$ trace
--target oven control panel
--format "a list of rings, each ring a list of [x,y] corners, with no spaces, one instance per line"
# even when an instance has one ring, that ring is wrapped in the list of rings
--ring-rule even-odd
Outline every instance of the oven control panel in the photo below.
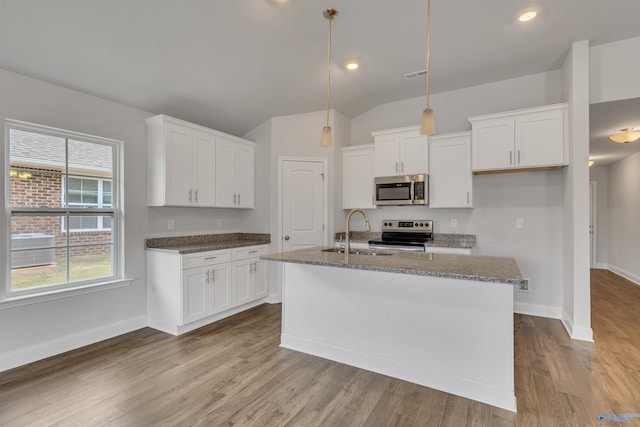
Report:
[[[433,220],[383,220],[381,230],[383,231],[387,231],[426,232],[433,232]]]

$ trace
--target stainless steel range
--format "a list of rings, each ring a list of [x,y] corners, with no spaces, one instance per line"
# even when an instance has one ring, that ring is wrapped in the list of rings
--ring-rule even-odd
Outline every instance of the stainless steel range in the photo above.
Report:
[[[400,251],[406,251],[425,252],[425,242],[433,239],[433,220],[383,220],[381,228],[382,232],[381,240],[369,240],[369,249],[380,249]]]

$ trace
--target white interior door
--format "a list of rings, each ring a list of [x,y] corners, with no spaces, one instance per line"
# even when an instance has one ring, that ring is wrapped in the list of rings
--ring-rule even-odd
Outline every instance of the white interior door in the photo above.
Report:
[[[325,244],[325,188],[324,184],[325,166],[324,161],[313,161],[283,160],[282,165],[282,207],[282,250],[287,251],[311,247]]]
[[[589,189],[590,204],[589,217],[590,250],[590,264],[591,268],[596,268],[597,260],[597,251],[596,216],[597,205],[596,188],[596,182],[590,182]]]

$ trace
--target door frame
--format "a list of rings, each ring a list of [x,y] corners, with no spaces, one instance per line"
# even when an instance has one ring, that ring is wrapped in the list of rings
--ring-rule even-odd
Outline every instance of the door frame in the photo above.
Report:
[[[591,219],[590,224],[590,242],[591,246],[590,251],[590,256],[591,260],[590,264],[590,268],[598,268],[597,253],[597,233],[598,229],[597,224],[597,181],[589,181],[590,193],[590,215]]]
[[[278,252],[282,252],[283,248],[283,211],[282,207],[283,189],[283,168],[284,162],[292,161],[293,162],[313,162],[322,163],[324,176],[323,185],[323,221],[324,225],[323,236],[323,245],[327,246],[329,229],[328,218],[328,169],[328,159],[321,157],[307,157],[285,156],[278,156],[278,192],[277,201],[278,209],[277,238],[277,248]]]

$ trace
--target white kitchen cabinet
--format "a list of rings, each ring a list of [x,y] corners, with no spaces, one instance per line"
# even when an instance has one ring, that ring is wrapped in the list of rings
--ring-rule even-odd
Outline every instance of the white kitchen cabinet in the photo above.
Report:
[[[148,285],[147,290],[147,318],[150,327],[176,335],[184,333],[262,303],[268,294],[266,262],[258,258],[268,252],[268,245],[254,246],[225,250],[201,252],[182,255],[176,252],[149,250],[147,254]]]
[[[157,115],[146,120],[148,132],[148,206],[226,207],[237,208],[254,208],[254,159],[255,143],[201,126],[163,115]]]
[[[254,162],[255,150],[254,145],[240,143],[222,138],[218,138],[216,146],[215,188],[216,198],[216,206],[221,207],[244,208],[254,208]]]
[[[214,186],[215,150],[215,135],[163,116],[156,116],[147,120],[148,134],[149,182],[148,205],[153,206],[187,206],[212,207],[215,203]]]
[[[259,259],[260,256],[267,253],[267,246],[257,246],[251,247],[234,249],[233,256],[234,260],[233,265],[233,278],[235,286],[234,304],[239,305],[244,304],[255,299],[264,297],[268,294],[267,289],[266,262]]]
[[[472,125],[472,168],[474,172],[531,169],[541,169],[558,167],[567,164],[568,155],[567,132],[567,103],[468,118]]]
[[[402,128],[373,132],[374,142],[374,153],[375,163],[374,170],[375,176],[390,176],[420,174],[429,174],[428,147],[428,142],[427,135],[419,135],[419,127]]]
[[[375,209],[374,166],[375,162],[374,157],[374,144],[361,145],[343,148],[343,209],[351,209],[355,208],[370,209]]]
[[[471,132],[466,132],[431,136],[429,143],[430,149],[429,208],[470,208],[473,204],[473,187],[472,183],[473,177],[471,167]]]

